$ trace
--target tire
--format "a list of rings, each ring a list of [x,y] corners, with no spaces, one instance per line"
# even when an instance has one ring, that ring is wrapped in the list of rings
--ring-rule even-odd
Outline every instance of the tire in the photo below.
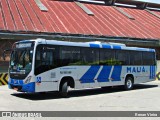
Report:
[[[68,89],[69,85],[68,87],[68,82],[66,81],[62,83],[60,87],[60,95],[63,97],[68,97]]]
[[[124,86],[125,90],[129,90],[133,89],[133,78],[131,77],[127,77],[125,81],[125,85]]]

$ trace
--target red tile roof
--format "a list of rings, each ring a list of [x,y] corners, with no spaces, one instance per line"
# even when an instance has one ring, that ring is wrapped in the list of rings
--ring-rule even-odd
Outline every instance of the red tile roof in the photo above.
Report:
[[[160,18],[157,17],[144,10],[129,8],[122,7],[118,7],[126,13],[135,18],[134,19],[130,19],[121,13],[112,6],[99,5],[83,3],[86,7],[95,14],[92,16],[87,14],[78,6],[73,2],[62,1],[48,0],[40,0],[49,11],[41,11],[34,0],[0,0],[0,31],[21,32],[25,33],[30,32],[60,33],[76,34],[93,35],[98,35],[118,37],[140,38],[145,39],[160,39]],[[160,16],[160,11],[151,11],[153,12]]]

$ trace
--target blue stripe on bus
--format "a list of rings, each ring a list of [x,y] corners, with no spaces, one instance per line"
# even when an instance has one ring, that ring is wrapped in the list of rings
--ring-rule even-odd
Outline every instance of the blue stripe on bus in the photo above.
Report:
[[[30,82],[32,83],[24,84],[23,83],[22,90],[20,91],[25,92],[35,92],[35,82]]]
[[[8,86],[11,90],[13,86],[14,87],[17,87],[18,86],[22,88],[20,91],[25,92],[35,92],[35,82],[31,82],[27,84],[25,84],[24,85],[23,80],[11,79],[9,79]]]
[[[100,45],[98,44],[92,44],[91,42],[90,47],[96,48],[100,48]]]
[[[115,45],[113,45],[113,49],[121,49],[121,46]]]
[[[152,80],[153,72],[153,66],[151,66],[151,78]]]
[[[153,66],[151,66],[151,79],[153,79],[153,77],[154,71]]]
[[[150,66],[150,79],[154,79],[155,78],[156,70],[155,66]]]
[[[111,81],[121,81],[120,74],[121,76],[122,66],[114,66],[114,67],[111,77],[113,80]]]
[[[108,80],[109,76],[109,75],[111,71],[112,66],[104,66],[99,75],[97,79],[98,82],[109,82],[109,78]]]
[[[94,79],[97,73],[100,68],[100,66],[91,66],[88,70],[80,79],[81,83],[93,83],[94,81]]]
[[[102,44],[102,48],[106,48],[111,49],[111,46],[106,44]]]
[[[154,66],[152,66],[152,80],[154,77]]]
[[[152,76],[152,66],[150,66],[150,77],[149,77],[151,80]]]
[[[12,84],[17,85],[23,85],[23,83],[24,85],[23,80],[19,79],[11,79],[8,81]]]
[[[153,80],[155,78],[156,70],[154,65],[153,68]]]

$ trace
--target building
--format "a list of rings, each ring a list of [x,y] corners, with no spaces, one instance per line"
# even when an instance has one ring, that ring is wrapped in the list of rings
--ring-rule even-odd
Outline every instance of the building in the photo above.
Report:
[[[24,39],[42,38],[51,39],[63,40],[70,41],[92,41],[113,42],[124,43],[129,46],[135,46],[144,47],[155,48],[157,52],[157,60],[160,60],[160,8],[159,4],[143,2],[136,0],[85,0],[1,0],[0,3],[0,61],[0,72],[7,72],[8,62],[2,60],[2,54],[4,49],[11,48],[13,43],[16,41]]]

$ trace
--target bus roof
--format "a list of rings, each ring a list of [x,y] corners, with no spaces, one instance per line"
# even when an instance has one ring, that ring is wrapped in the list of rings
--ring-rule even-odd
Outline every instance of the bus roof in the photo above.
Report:
[[[155,52],[155,49],[146,48],[134,47],[129,47],[124,44],[119,43],[105,42],[96,41],[92,42],[75,42],[61,41],[53,40],[49,40],[38,38],[39,39],[31,40],[23,40],[18,42],[23,42],[23,43],[25,42],[34,41],[38,44],[43,44],[54,45],[58,45],[71,46],[86,47],[97,48],[112,49],[127,50],[142,51]]]

